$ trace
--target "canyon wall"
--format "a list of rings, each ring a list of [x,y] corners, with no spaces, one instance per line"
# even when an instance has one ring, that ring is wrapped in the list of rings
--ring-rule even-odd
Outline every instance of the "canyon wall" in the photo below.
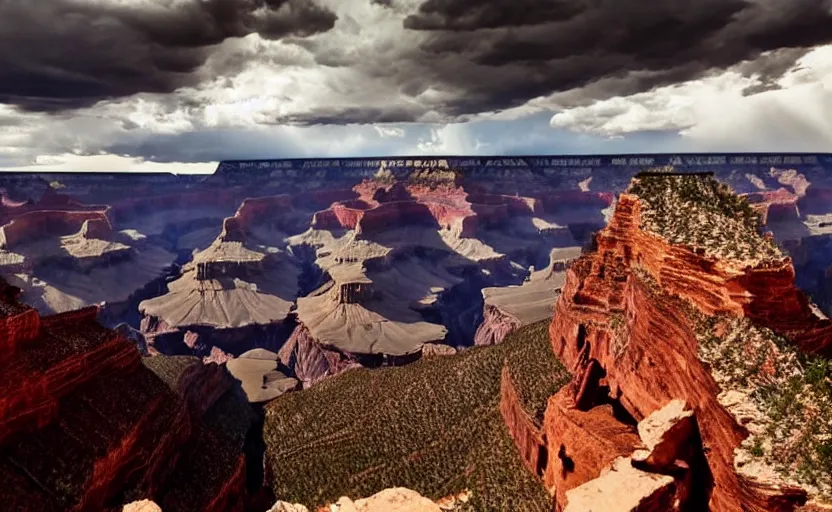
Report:
[[[640,229],[640,204],[635,196],[622,194],[613,219],[608,228],[597,236],[598,252],[606,258],[616,258],[626,265],[633,264],[642,267],[657,279],[661,287],[671,294],[677,294],[693,302],[703,313],[711,315],[723,313],[746,316],[755,322],[791,338],[804,350],[811,353],[828,353],[832,344],[832,321],[818,319],[811,310],[807,297],[794,284],[795,272],[790,258],[756,267],[725,260],[718,260],[696,253],[688,247],[670,244],[656,235]],[[603,277],[604,262],[596,260],[593,265],[593,274],[600,272]],[[582,296],[591,296],[592,283],[588,283]]]
[[[140,362],[140,356],[134,344],[116,331],[107,329],[96,322],[97,308],[92,307],[42,318],[16,300],[20,292],[0,279],[0,323],[7,332],[19,334],[2,338],[4,350],[0,366],[0,479],[4,484],[3,507],[10,510],[47,512],[119,510],[122,502],[143,498],[160,498],[167,512],[185,512],[190,510],[241,511],[245,489],[245,466],[241,451],[230,446],[221,433],[200,423],[200,416],[222,388],[209,389],[225,376],[200,365],[181,382],[187,388],[184,401]]]
[[[510,370],[505,364],[501,372],[499,408],[505,424],[517,448],[523,463],[530,472],[542,477],[548,461],[548,456],[546,452],[546,442],[539,427],[524,409],[510,376]]]
[[[45,210],[26,213],[16,217],[0,228],[0,248],[13,248],[17,245],[40,238],[51,236],[63,236],[79,232],[86,221],[99,222],[109,224],[106,211],[79,211]]]
[[[498,308],[489,304],[485,304],[484,309],[483,321],[477,329],[474,339],[474,344],[477,346],[495,345],[503,341],[507,335],[520,327],[522,323],[516,318],[507,314]]]
[[[147,214],[167,210],[187,208],[198,208],[211,207],[220,208],[225,207],[230,208],[235,206],[240,199],[241,187],[228,187],[226,188],[207,188],[194,191],[171,194],[144,196],[140,195],[121,199],[112,204],[112,217],[115,222],[123,222],[128,219]]]
[[[623,194],[610,225],[596,236],[597,250],[581,257],[570,268],[550,326],[550,336],[555,353],[575,374],[571,400],[577,410],[590,410],[604,394],[618,403],[636,420],[641,420],[674,399],[682,399],[692,407],[699,421],[703,449],[713,486],[709,486],[711,510],[761,512],[765,510],[793,510],[806,499],[805,491],[772,487],[764,481],[748,482],[734,472],[734,451],[748,433],[717,400],[720,389],[698,355],[698,347],[690,307],[708,315],[723,313],[748,317],[762,325],[789,335],[806,351],[825,352],[830,345],[829,324],[812,315],[804,297],[794,285],[794,271],[789,260],[755,268],[743,267],[729,261],[714,261],[681,246],[671,245],[654,235],[639,229],[640,204],[634,196]],[[543,431],[549,442],[549,470],[563,465],[556,453],[566,435],[556,426],[571,411],[553,399],[548,406]],[[575,468],[588,463],[593,474],[599,466],[591,455],[568,455]],[[562,480],[548,476],[546,482],[557,489],[558,502],[563,506]],[[581,436],[599,436],[596,428]],[[642,271],[653,277],[640,277]]]

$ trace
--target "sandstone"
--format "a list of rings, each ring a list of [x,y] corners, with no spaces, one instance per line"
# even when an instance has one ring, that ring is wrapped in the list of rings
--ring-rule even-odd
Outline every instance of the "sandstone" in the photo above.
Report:
[[[627,458],[619,458],[614,461],[610,469],[596,479],[566,492],[567,505],[563,512],[668,512],[680,510],[675,502],[674,481],[672,477],[644,472],[633,467]]]
[[[709,492],[694,488],[689,495],[693,509],[708,507],[715,512],[793,510],[806,498],[792,489],[767,482],[749,482],[734,470],[735,450],[750,433],[719,400],[721,389],[707,366],[700,361],[695,322],[687,311],[696,310],[697,314],[742,317],[786,335],[808,353],[825,353],[832,343],[831,325],[814,315],[805,298],[794,284],[794,270],[788,258],[752,266],[744,262],[709,259],[686,246],[672,244],[640,228],[641,205],[636,197],[622,193],[609,225],[596,236],[595,249],[578,259],[567,272],[566,282],[556,305],[550,335],[554,351],[568,367],[578,368],[575,399],[591,403],[607,394],[637,420],[642,420],[677,399],[689,405],[696,418],[695,439],[701,438],[703,455],[686,461],[697,482],[713,481]],[[558,425],[557,401],[550,404],[544,429],[549,445],[549,466],[557,467],[559,439],[571,440]],[[686,419],[656,430],[665,433],[655,438],[648,433],[646,441],[662,447],[661,437],[688,430]],[[676,413],[667,415],[683,420],[686,414],[675,406]],[[663,464],[680,455],[667,453],[661,456]],[[596,477],[598,469],[593,469],[579,484]],[[555,484],[556,478],[548,478],[547,485]],[[648,458],[639,452],[636,461]]]
[[[162,512],[162,509],[154,502],[150,500],[143,500],[134,502],[128,504],[123,507],[122,512]]]
[[[689,447],[695,426],[693,412],[682,400],[673,400],[661,409],[653,413],[638,424],[638,432],[641,439],[649,451],[649,455],[643,461],[651,466],[665,467],[671,464],[677,459],[683,458],[683,452]]]
[[[336,503],[330,506],[330,510],[334,512],[441,512],[441,508],[437,504],[414,491],[404,488],[391,488],[382,491],[368,498],[355,500],[345,497],[340,498]]]
[[[545,466],[544,482],[547,488],[554,491],[556,502],[562,505],[567,501],[566,493],[570,490],[594,479],[617,458],[629,456],[642,445],[634,427],[623,423],[616,418],[610,405],[594,407],[587,411],[577,409],[571,397],[571,391],[567,386],[550,399],[546,410],[542,432],[546,439],[548,460]]]
[[[278,501],[267,512],[309,512],[308,508],[302,505],[298,504],[294,504],[282,501]]]
[[[288,367],[293,369],[295,378],[302,382],[305,388],[329,376],[336,375],[352,368],[361,367],[355,362],[338,352],[324,348],[313,339],[305,326],[299,325],[277,354],[281,363]]]

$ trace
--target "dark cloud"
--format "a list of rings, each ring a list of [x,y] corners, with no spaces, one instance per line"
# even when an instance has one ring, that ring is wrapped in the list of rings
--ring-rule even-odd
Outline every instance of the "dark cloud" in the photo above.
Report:
[[[198,79],[195,73],[208,57],[211,46],[233,37],[241,37],[255,32],[266,38],[276,39],[286,36],[304,37],[331,29],[336,21],[335,14],[309,0],[191,0],[186,2],[150,3],[137,0],[131,3],[93,2],[82,3],[74,0],[52,0],[40,2],[25,0],[0,0],[0,103],[13,104],[32,111],[55,111],[91,105],[102,99],[125,96],[140,92],[170,92],[181,86],[194,84]]]
[[[809,51],[804,48],[787,48],[763,54],[757,59],[744,62],[737,66],[738,71],[747,77],[757,76],[761,83],[748,87],[742,91],[743,95],[748,96],[782,88],[775,82],[793,67],[795,62],[805,55]]]
[[[419,8],[418,13],[407,17],[404,22],[404,28],[416,30],[449,30],[470,31],[486,28],[497,28],[536,25],[543,23],[568,20],[573,18],[588,7],[579,0],[494,0],[487,2],[472,0],[426,0]]]
[[[458,90],[458,99],[445,105],[451,115],[461,115],[522,105],[532,98],[606,82],[605,88],[594,88],[594,95],[602,90],[607,97],[636,93],[694,78],[747,61],[754,61],[764,53],[773,51],[777,58],[769,60],[763,78],[769,86],[802,55],[801,49],[832,42],[832,0],[666,0],[658,3],[639,0],[542,0],[532,1],[426,0],[416,13],[405,19],[405,28],[426,34],[422,48],[429,56],[419,68],[435,70],[427,79]]]

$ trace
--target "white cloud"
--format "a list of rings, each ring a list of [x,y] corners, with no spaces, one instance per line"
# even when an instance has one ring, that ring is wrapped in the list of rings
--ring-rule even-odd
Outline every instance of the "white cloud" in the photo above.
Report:
[[[563,110],[552,117],[551,126],[576,132],[612,137],[646,131],[663,130],[677,131],[699,150],[790,151],[828,151],[832,135],[832,45],[814,50],[801,59],[798,64],[777,83],[782,88],[748,96],[742,96],[742,90],[761,83],[758,76],[745,77],[735,70],[729,70],[721,74],[672,86],[657,88],[649,92],[613,98],[588,105]]]
[[[400,138],[405,136],[405,130],[401,128],[395,127],[381,126],[377,125],[373,127],[381,138],[388,137],[396,137]]]
[[[418,141],[416,147],[420,153],[429,154],[459,155],[472,154],[478,153],[483,144],[472,136],[469,130],[469,126],[462,123],[455,123],[436,128],[431,129],[429,138],[423,138]]]
[[[146,161],[140,158],[134,158],[110,154],[88,155],[62,154],[57,155],[37,157],[33,165],[14,167],[14,171],[28,172],[32,171],[43,172],[98,171],[121,172],[167,172],[181,174],[205,174],[212,173],[217,167],[218,162],[194,163],[162,163]]]

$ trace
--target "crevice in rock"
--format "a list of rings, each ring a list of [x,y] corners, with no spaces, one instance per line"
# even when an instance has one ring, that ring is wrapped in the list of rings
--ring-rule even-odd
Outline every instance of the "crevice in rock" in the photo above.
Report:
[[[692,477],[691,480],[691,486],[686,511],[693,512],[703,510],[707,510],[714,484],[714,480],[703,447],[703,443],[697,420],[695,421],[693,432],[690,439],[690,444],[692,452],[689,464]]]
[[[263,430],[265,418],[265,409],[263,404],[250,404],[255,415],[255,419],[246,434],[243,447],[246,461],[246,483],[249,493],[253,495],[260,491],[264,486],[268,485],[265,480],[265,471],[264,467],[266,446],[263,435]]]
[[[567,455],[565,445],[561,443],[558,453],[558,457],[561,461],[561,473],[563,478],[565,478],[566,474],[573,472],[575,468],[575,464],[573,459]]]

